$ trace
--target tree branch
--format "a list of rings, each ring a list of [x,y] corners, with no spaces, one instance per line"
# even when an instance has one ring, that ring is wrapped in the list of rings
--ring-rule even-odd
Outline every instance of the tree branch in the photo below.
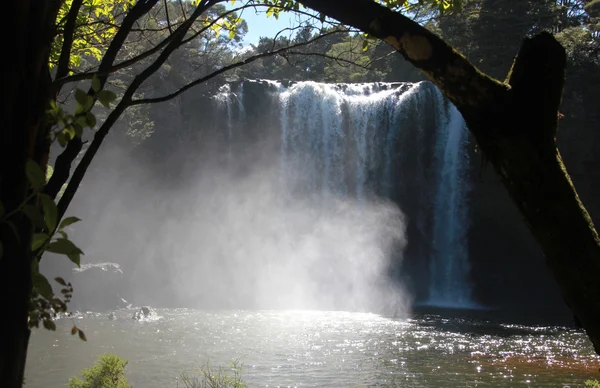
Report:
[[[163,49],[171,40],[173,36],[172,34],[151,49],[150,49],[132,58],[119,63],[104,71],[87,72],[58,78],[54,81],[55,87],[61,87],[65,84],[84,80],[91,79],[95,76],[106,76],[116,71],[124,69],[133,65],[142,60],[147,58]],[[265,7],[270,7],[266,4],[256,4],[248,5],[249,4],[229,10],[221,15],[210,23],[180,42],[180,46],[188,43],[200,35],[224,17],[238,11],[250,8]],[[292,11],[292,9],[283,7],[280,9]],[[307,13],[303,13],[312,17],[316,17]],[[287,28],[282,31],[291,29]],[[278,35],[282,32],[280,31]]]
[[[165,16],[166,14],[167,25],[170,33],[172,34],[173,32],[169,15],[168,8],[167,0],[164,0]]]
[[[508,82],[511,87],[510,92],[517,100],[514,105],[529,110],[530,117],[535,117],[536,123],[530,123],[532,141],[540,142],[543,138],[544,141],[554,142],[558,123],[557,114],[561,100],[565,80],[566,54],[565,50],[550,33],[545,32],[532,38],[525,39],[514,62],[508,77]],[[534,131],[533,128],[541,128],[543,132]]]
[[[110,44],[99,66],[99,72],[104,73],[111,67],[118,53],[125,41],[136,20],[151,10],[158,0],[139,0],[127,15],[123,21],[121,28],[118,30]],[[56,198],[58,193],[67,180],[70,174],[70,168],[73,161],[82,149],[83,143],[81,137],[76,137],[69,142],[66,148],[57,159],[55,171],[45,188],[44,192],[52,198]],[[100,85],[100,89],[104,88],[108,75],[99,76]],[[90,88],[87,95],[93,95],[93,90]],[[55,85],[57,94],[61,87]]]
[[[131,101],[132,97],[142,83],[158,70],[170,56],[172,52],[178,48],[180,43],[197,18],[210,7],[210,0],[205,6],[199,5],[187,21],[174,31],[173,36],[175,36],[155,61],[139,74],[134,79],[126,91],[121,100],[110,114],[96,133],[93,140],[84,155],[81,161],[77,166],[57,206],[59,220],[63,217],[75,194],[88,168],[106,136],[114,124],[128,106],[132,105]],[[149,0],[155,2],[158,0]]]
[[[57,71],[55,77],[57,79],[68,75],[70,58],[76,25],[77,17],[83,2],[83,0],[73,0],[72,4],[67,17],[63,34],[63,43],[60,56],[58,62]]]
[[[299,43],[272,51],[255,55],[248,58],[242,61],[236,62],[213,72],[205,76],[191,82],[174,92],[161,97],[132,100],[130,106],[148,103],[157,103],[167,101],[176,97],[187,90],[197,85],[205,82],[219,75],[236,68],[250,63],[262,58],[271,56],[281,54],[291,49],[308,45],[327,36],[339,32],[337,31],[332,31],[325,34],[320,35],[312,39],[305,42]]]
[[[442,91],[462,112],[484,105],[508,87],[481,72],[463,56],[440,38],[419,24],[402,15],[376,3],[371,0],[346,0],[342,6],[338,0],[299,0],[304,4],[309,7],[385,41],[396,49],[409,62],[423,71],[430,80],[439,87]]]

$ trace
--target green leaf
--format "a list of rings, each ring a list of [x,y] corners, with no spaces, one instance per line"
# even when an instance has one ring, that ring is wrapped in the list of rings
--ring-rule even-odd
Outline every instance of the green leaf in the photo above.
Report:
[[[73,126],[75,133],[75,135],[79,138],[81,138],[83,133],[83,128],[85,125],[83,126],[77,123],[74,123]],[[85,122],[85,117],[84,120]]]
[[[59,226],[59,229],[62,229],[75,223],[80,221],[82,220],[77,217],[71,216],[73,217],[67,217],[64,219],[62,221]]]
[[[59,238],[49,244],[45,251],[54,253],[67,255],[67,256],[72,262],[78,266],[80,266],[80,255],[84,253],[69,240],[63,238]]]
[[[56,277],[54,280],[58,283],[63,286],[66,286],[66,283],[64,279],[60,277]]]
[[[20,234],[18,232],[16,225],[11,221],[6,221],[5,224],[7,224],[11,229],[18,243],[20,244],[21,242]]]
[[[23,213],[31,220],[34,226],[38,228],[42,228],[45,227],[45,222],[43,217],[41,213],[37,207],[31,204],[26,204],[22,209]]]
[[[53,295],[52,287],[45,276],[38,272],[35,272],[32,277],[33,286],[37,291],[40,295],[47,299],[51,299]]]
[[[97,96],[98,101],[104,106],[108,108],[110,107],[110,102],[114,101],[117,97],[115,93],[109,90],[104,90],[100,91]]]
[[[78,88],[75,91],[75,99],[80,105],[85,106],[87,102],[87,97],[88,97],[87,93],[82,90]]]
[[[235,35],[235,30],[233,29],[232,28],[229,32],[229,39],[232,40],[234,39]]]
[[[34,189],[38,189],[42,187],[46,183],[45,179],[45,175],[39,164],[29,158],[26,163],[26,174],[29,182]]]
[[[92,79],[92,88],[95,93],[98,93],[100,90],[101,86],[100,81],[97,75],[93,75],[95,76]]]
[[[52,320],[48,319],[44,319],[43,321],[43,325],[45,329],[52,331],[56,331],[56,326],[54,322]]]
[[[86,103],[84,105],[84,109],[86,112],[90,110],[93,106],[95,101],[93,96],[87,95]]]
[[[49,238],[48,234],[44,233],[36,233],[33,235],[32,242],[32,250],[35,251],[41,247],[48,239]]]
[[[50,232],[53,232],[56,227],[58,220],[58,210],[56,205],[53,199],[49,195],[45,194],[41,194],[40,196],[44,213],[45,222],[47,227]]]
[[[76,135],[75,130],[73,127],[74,126],[69,125],[64,128],[62,132],[65,134],[65,138],[67,142],[71,141],[75,136]]]
[[[65,131],[61,131],[55,134],[56,138],[61,146],[64,147],[67,145],[68,141],[64,132]]]
[[[367,51],[369,47],[369,43],[367,39],[363,40],[362,47],[363,52],[366,52]]]
[[[86,121],[88,126],[93,129],[96,125],[96,118],[94,114],[90,112],[87,112],[86,115]]]
[[[86,115],[80,115],[76,117],[75,124],[80,126],[82,127],[86,127],[87,125],[87,120],[85,116]]]
[[[67,255],[70,261],[77,265],[79,268],[81,259],[80,257],[83,252],[81,251],[75,251],[68,254]]]

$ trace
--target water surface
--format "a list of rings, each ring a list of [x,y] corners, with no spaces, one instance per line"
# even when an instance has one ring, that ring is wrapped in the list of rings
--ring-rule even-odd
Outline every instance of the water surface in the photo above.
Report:
[[[91,364],[102,353],[113,352],[129,360],[127,377],[135,387],[175,387],[181,372],[193,372],[198,365],[223,365],[236,358],[244,363],[243,375],[250,387],[345,387],[368,386],[431,387],[580,387],[587,378],[596,377],[600,363],[583,331],[557,327],[541,327],[493,324],[488,322],[426,314],[409,319],[399,319],[364,313],[301,311],[202,311],[186,309],[158,309],[155,317],[146,321],[133,321],[131,310],[115,311],[116,319],[110,320],[107,314],[88,313],[77,317],[75,321],[86,333],[89,342],[85,343],[70,334],[71,320],[63,319],[57,321],[57,332],[35,331],[32,336],[26,373],[26,382],[28,387],[63,387],[70,376]]]

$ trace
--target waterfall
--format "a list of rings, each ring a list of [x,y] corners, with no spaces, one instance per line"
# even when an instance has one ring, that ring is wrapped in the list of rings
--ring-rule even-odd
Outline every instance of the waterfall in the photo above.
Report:
[[[438,158],[438,179],[434,205],[433,248],[432,255],[430,262],[431,274],[429,304],[438,306],[451,307],[470,307],[474,305],[471,298],[467,277],[469,271],[468,250],[466,237],[468,218],[468,208],[465,203],[465,199],[468,188],[468,181],[465,176],[465,171],[467,163],[467,155],[464,149],[465,142],[463,138],[466,131],[464,122],[461,115],[453,105],[446,112],[441,112],[439,117],[443,118],[445,113],[448,118],[439,122],[442,129],[439,133],[436,148]]]
[[[214,99],[225,117],[229,144],[236,128],[244,128],[247,137],[258,138],[279,137],[280,177],[294,176],[301,183],[293,190],[300,196],[334,195],[363,202],[385,200],[395,202],[407,216],[409,224],[409,240],[415,272],[408,275],[423,289],[421,300],[429,304],[447,306],[471,306],[467,236],[468,224],[468,187],[465,127],[460,113],[429,82],[411,83],[324,84],[310,81],[285,84],[273,81],[245,81],[233,87],[225,85]]]

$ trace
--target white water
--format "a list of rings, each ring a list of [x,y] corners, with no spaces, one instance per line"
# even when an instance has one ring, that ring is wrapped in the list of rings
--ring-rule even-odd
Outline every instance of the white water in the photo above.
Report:
[[[427,83],[405,84],[326,84],[311,82],[299,82],[286,87],[276,81],[266,81],[274,97],[274,109],[278,110],[281,139],[281,176],[287,179],[291,176],[301,182],[297,188],[301,195],[325,196],[332,195],[342,198],[355,198],[361,203],[394,197],[394,191],[415,192],[421,192],[411,204],[410,215],[424,237],[429,239],[429,305],[464,307],[472,305],[468,279],[469,271],[468,247],[466,238],[468,227],[468,181],[466,175],[467,159],[464,122],[459,112],[447,102],[438,90]],[[226,108],[227,126],[230,132],[236,125],[232,119],[232,108],[237,105],[242,124],[246,113],[241,97],[245,88],[243,83],[235,94],[228,86],[216,97],[220,106]],[[433,127],[427,123],[434,121]],[[433,136],[426,131],[434,131]],[[404,210],[406,205],[399,203]],[[399,174],[399,165],[403,172]]]
[[[431,271],[430,298],[428,304],[437,306],[452,307],[473,307],[468,279],[469,267],[467,238],[466,234],[468,225],[468,208],[466,201],[469,183],[465,175],[468,158],[464,149],[465,142],[463,138],[466,131],[464,122],[461,115],[455,107],[451,106],[447,113],[448,119],[440,122],[442,129],[439,133],[437,149],[438,157],[438,181],[434,207],[433,247],[430,265]]]

